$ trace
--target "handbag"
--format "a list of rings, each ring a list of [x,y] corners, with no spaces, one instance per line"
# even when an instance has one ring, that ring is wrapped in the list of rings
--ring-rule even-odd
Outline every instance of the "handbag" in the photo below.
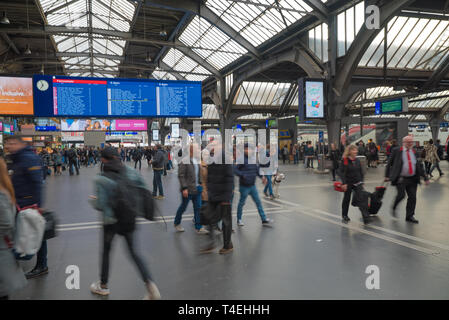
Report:
[[[218,202],[213,204],[209,202],[207,202],[201,207],[200,212],[200,223],[203,225],[212,225],[218,223],[222,218],[222,206],[220,206]]]
[[[45,218],[46,223],[45,225],[45,229],[44,233],[43,240],[48,240],[56,237],[57,233],[56,232],[56,226],[57,222],[54,213],[50,211],[44,211],[40,214]]]

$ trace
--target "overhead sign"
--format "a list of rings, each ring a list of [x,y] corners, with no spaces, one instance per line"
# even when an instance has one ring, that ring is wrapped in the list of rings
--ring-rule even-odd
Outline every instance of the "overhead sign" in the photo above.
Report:
[[[376,101],[375,104],[375,113],[376,115],[388,113],[396,113],[407,112],[408,110],[408,98],[404,97],[400,98],[387,100]]]
[[[112,130],[112,131],[116,130],[116,124],[114,120],[100,119],[61,119],[61,130],[64,131],[103,131]]]
[[[33,104],[33,87],[32,78],[18,77],[1,77],[0,78],[0,115],[33,115],[34,111]]]
[[[56,126],[35,126],[35,131],[59,131]]]
[[[35,108],[35,116],[42,117],[64,116],[69,117],[144,117],[148,116],[167,117],[202,117],[202,101],[201,82],[195,81],[179,81],[144,79],[126,79],[90,78],[42,75],[35,75],[33,79]]]
[[[115,119],[115,130],[120,131],[128,131],[132,130],[141,131],[146,131],[147,129],[147,120],[136,120],[132,119],[128,120],[121,119],[117,119],[116,121]]]

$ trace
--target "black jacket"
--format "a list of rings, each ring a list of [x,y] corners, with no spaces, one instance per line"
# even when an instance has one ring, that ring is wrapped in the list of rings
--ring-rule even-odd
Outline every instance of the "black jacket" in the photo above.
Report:
[[[252,186],[255,184],[256,180],[257,177],[260,176],[259,169],[259,165],[257,164],[248,164],[249,160],[247,156],[245,154],[244,159],[244,164],[238,164],[234,167],[234,171],[237,176],[239,176],[239,179],[240,185],[245,186]]]
[[[12,161],[8,169],[13,171],[11,178],[14,189],[16,199],[18,207],[23,207],[30,206],[34,204],[42,205],[41,201],[42,185],[43,176],[41,159],[32,151],[30,147],[26,147],[15,154],[11,154],[10,158]]]
[[[402,167],[403,166],[402,155],[403,147],[399,148],[396,148],[393,150],[388,162],[385,173],[385,177],[390,179],[392,185],[396,185],[401,175]],[[412,176],[416,183],[420,184],[420,177],[423,177],[427,182],[428,178],[423,167],[422,162],[418,160],[418,157],[415,152],[416,161],[415,176]]]
[[[333,163],[334,168],[336,169],[338,167],[338,163],[341,158],[340,151],[337,149],[330,151],[330,159]]]
[[[353,185],[360,182],[363,182],[364,178],[364,177],[361,165],[360,160],[356,158],[353,162],[350,158],[344,158],[341,162],[338,173],[341,179],[343,184],[346,184]]]
[[[213,202],[230,202],[232,197],[234,186],[234,181],[233,166],[230,164],[217,164],[213,163],[208,165],[207,183],[208,201]]]

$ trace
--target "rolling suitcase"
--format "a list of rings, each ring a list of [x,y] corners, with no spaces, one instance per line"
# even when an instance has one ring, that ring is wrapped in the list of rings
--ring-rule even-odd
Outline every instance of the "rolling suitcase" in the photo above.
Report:
[[[386,190],[386,188],[383,184],[380,186],[376,187],[375,191],[371,194],[370,193],[368,207],[369,205],[369,213],[370,215],[374,215],[378,213],[382,205],[382,200]]]

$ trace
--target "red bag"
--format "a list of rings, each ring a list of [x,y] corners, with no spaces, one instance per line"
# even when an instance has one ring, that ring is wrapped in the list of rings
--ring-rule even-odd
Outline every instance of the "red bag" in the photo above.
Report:
[[[336,181],[338,182],[334,182],[334,190],[340,192],[345,192],[342,188],[342,184],[343,186],[342,182]]]
[[[334,190],[340,192],[345,192],[342,188],[343,183],[338,181],[336,182],[334,182]],[[348,160],[349,159],[345,157],[344,156],[343,161],[345,168],[345,174],[346,176],[347,167],[349,163]]]

